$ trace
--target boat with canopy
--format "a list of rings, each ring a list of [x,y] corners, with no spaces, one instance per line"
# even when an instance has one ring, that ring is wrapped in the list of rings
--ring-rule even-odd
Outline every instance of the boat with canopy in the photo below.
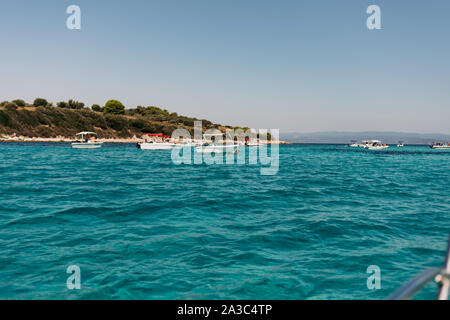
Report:
[[[90,132],[86,131],[84,132],[80,132],[76,134],[77,138],[77,140],[72,143],[72,148],[79,149],[94,149],[101,148],[103,143],[101,142],[97,142],[96,140],[97,134],[94,132]]]

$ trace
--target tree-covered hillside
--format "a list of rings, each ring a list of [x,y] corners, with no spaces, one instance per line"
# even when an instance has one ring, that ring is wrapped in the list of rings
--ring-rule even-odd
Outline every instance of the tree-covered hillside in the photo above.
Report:
[[[182,127],[192,132],[195,120],[202,120],[203,128],[218,128],[225,129],[221,125],[212,123],[211,121],[182,116],[154,106],[145,107],[141,106],[134,108],[125,108],[121,102],[116,100],[109,100],[103,107],[95,104],[90,108],[85,107],[84,103],[72,100],[59,102],[55,105],[42,98],[37,98],[31,105],[20,99],[0,103],[0,134],[7,135],[15,134],[19,136],[52,138],[58,136],[71,137],[81,131],[94,131],[102,138],[127,138],[135,135],[140,136],[144,133],[161,133],[169,135],[176,129]]]

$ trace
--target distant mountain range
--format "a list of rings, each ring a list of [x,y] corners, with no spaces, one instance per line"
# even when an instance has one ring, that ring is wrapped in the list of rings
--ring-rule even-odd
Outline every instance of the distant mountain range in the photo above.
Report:
[[[413,133],[391,132],[386,132],[368,131],[366,132],[326,132],[304,133],[292,132],[294,133],[282,133],[280,139],[283,140],[294,143],[324,143],[343,144],[347,144],[352,140],[356,140],[358,141],[376,139],[388,144],[396,144],[400,141],[404,141],[407,144],[421,144],[425,145],[430,144],[436,141],[450,142],[450,134],[427,134]]]

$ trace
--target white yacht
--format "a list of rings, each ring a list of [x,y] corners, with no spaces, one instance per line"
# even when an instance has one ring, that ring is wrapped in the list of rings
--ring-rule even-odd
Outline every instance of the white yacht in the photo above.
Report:
[[[430,148],[435,149],[450,149],[450,143],[445,144],[445,143],[440,142],[436,142],[431,145],[430,144]]]
[[[389,147],[387,144],[381,144],[381,141],[377,140],[368,140],[370,141],[365,141],[366,143],[364,146],[365,149],[372,150],[381,150],[385,149]]]
[[[101,148],[103,143],[101,142],[97,142],[95,141],[97,134],[94,132],[81,132],[76,135],[77,136],[77,140],[72,143],[72,148],[81,149],[94,149]]]

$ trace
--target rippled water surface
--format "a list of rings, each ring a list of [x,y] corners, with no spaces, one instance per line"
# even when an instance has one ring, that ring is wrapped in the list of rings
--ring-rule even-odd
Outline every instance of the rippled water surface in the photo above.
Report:
[[[0,143],[0,298],[17,299],[362,299],[383,299],[409,278],[426,268],[442,265],[450,223],[450,152],[434,151],[425,147],[390,148],[385,152],[373,152],[333,145],[297,145],[280,147],[280,169],[276,176],[262,176],[258,165],[173,165],[168,151],[140,151],[131,145],[106,145],[100,150],[72,150],[68,144],[24,144]],[[376,291],[368,290],[366,268],[374,264],[381,268],[382,288]],[[77,264],[81,269],[81,290],[68,291],[66,267]],[[435,298],[435,287],[431,286],[421,294],[420,298]]]

